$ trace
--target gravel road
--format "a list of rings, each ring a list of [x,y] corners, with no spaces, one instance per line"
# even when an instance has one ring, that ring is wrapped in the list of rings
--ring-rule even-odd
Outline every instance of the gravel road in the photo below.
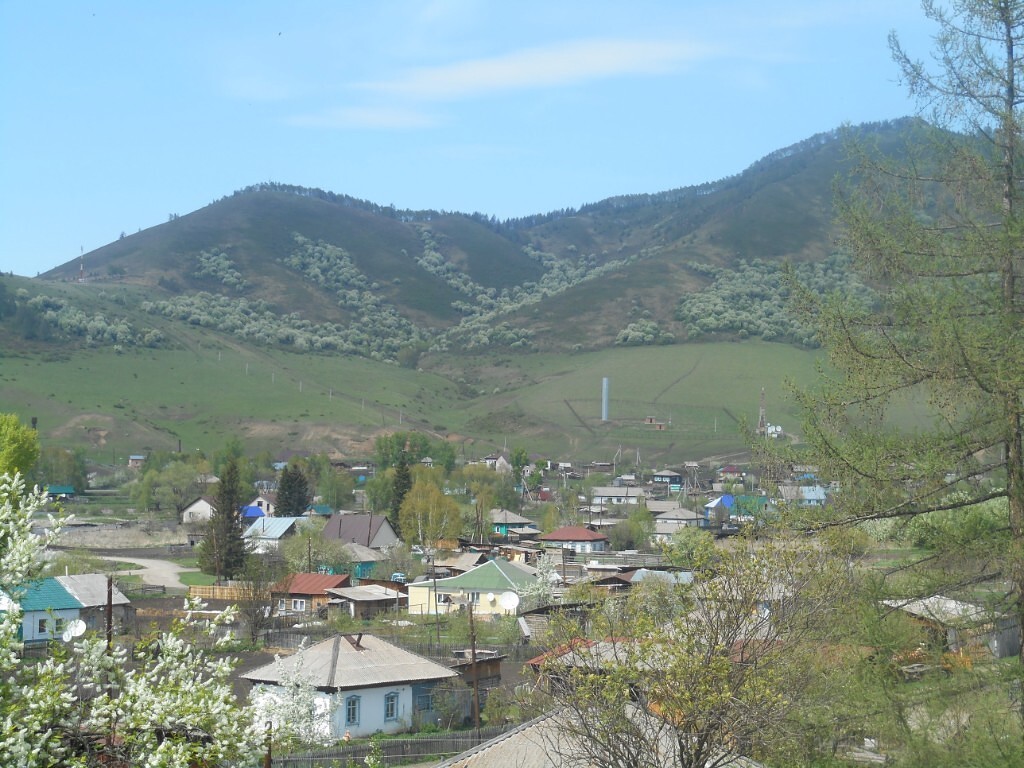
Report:
[[[186,585],[181,582],[179,575],[183,572],[196,572],[197,568],[184,567],[166,560],[141,558],[123,555],[118,557],[103,554],[102,559],[113,561],[124,561],[128,560],[139,567],[131,569],[129,573],[141,576],[143,583],[181,590],[186,589]]]

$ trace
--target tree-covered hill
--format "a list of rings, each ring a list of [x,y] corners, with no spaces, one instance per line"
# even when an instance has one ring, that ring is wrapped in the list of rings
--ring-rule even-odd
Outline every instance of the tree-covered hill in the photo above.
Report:
[[[166,223],[130,235],[44,274],[38,282],[43,295],[48,281],[79,281],[107,292],[132,285],[148,295],[137,303],[144,315],[211,328],[252,343],[309,351],[363,355],[383,360],[420,359],[421,354],[492,349],[577,351],[619,344],[669,344],[695,339],[701,329],[679,305],[696,292],[717,290],[708,270],[729,270],[752,263],[823,262],[833,256],[832,182],[846,168],[844,132],[836,130],[771,154],[737,176],[693,187],[612,198],[594,204],[504,222],[481,214],[398,210],[330,192],[267,182],[239,191],[190,214],[170,216]],[[18,327],[33,327],[51,343],[109,342],[111,334],[81,332],[84,320],[112,322],[103,308],[37,299],[19,311],[38,315]],[[851,133],[891,149],[899,146],[914,124],[900,121],[851,129]],[[165,330],[157,338],[144,320],[135,333],[112,334],[116,343],[172,343]],[[804,335],[775,333],[769,338],[800,343]],[[717,324],[719,334],[745,330]],[[771,325],[755,317],[748,330]],[[778,291],[769,276],[761,290]]]

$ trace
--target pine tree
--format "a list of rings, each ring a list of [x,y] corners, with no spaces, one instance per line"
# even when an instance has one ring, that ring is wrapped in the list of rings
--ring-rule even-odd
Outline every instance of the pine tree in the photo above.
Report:
[[[216,576],[218,580],[229,579],[244,570],[246,555],[246,547],[243,535],[241,512],[242,492],[237,461],[231,458],[225,466],[215,496],[215,507],[206,526],[206,534],[199,546],[199,563],[202,571]]]
[[[401,528],[400,511],[404,500],[412,486],[412,482],[407,453],[401,450],[394,468],[393,489],[388,517],[397,535],[402,537]]]
[[[299,467],[290,465],[283,469],[279,480],[276,510],[279,516],[300,516],[304,515],[310,502],[310,497],[308,481],[305,475]]]
[[[1024,129],[1020,51],[1024,41],[1023,0],[952,0],[941,4],[925,0],[925,14],[937,24],[935,71],[909,56],[894,34],[890,39],[892,52],[911,93],[933,108],[932,125],[919,123],[917,141],[899,161],[863,149],[853,185],[837,201],[845,230],[843,242],[857,266],[880,291],[878,304],[865,306],[839,296],[822,301],[806,293],[799,298],[814,315],[833,370],[816,390],[798,395],[805,415],[802,433],[824,478],[840,488],[831,516],[816,520],[817,525],[885,520],[951,530],[946,551],[930,553],[921,563],[920,591],[987,600],[993,615],[1012,615],[1024,626],[1024,396],[1024,193],[1021,152]],[[920,418],[910,427],[901,415],[912,404]],[[976,535],[961,535],[975,522],[991,517],[996,524],[976,526]],[[992,588],[965,592],[964,586],[981,584]]]

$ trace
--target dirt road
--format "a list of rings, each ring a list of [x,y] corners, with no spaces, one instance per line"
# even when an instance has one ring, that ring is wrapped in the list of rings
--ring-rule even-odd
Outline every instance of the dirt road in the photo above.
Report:
[[[132,557],[103,555],[102,559],[113,561],[123,561],[128,560],[139,567],[131,569],[128,573],[141,576],[144,583],[180,590],[186,589],[186,585],[181,582],[179,575],[183,572],[196,572],[197,568],[184,567],[166,560]]]

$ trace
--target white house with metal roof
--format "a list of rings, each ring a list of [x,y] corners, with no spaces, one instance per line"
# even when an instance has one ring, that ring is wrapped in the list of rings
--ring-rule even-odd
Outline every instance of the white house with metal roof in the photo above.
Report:
[[[244,540],[250,543],[253,552],[263,554],[277,551],[282,540],[295,534],[299,523],[306,521],[306,517],[262,517],[255,520],[246,530],[243,535]]]
[[[368,634],[335,636],[274,662],[240,675],[252,684],[249,696],[254,702],[268,696],[282,701],[291,682],[299,678],[315,688],[314,706],[318,714],[316,727],[320,736],[341,740],[347,732],[353,738],[367,737],[377,732],[396,733],[422,723],[432,723],[436,718],[433,699],[437,685],[459,676],[456,671]],[[260,707],[273,713],[277,707]]]

